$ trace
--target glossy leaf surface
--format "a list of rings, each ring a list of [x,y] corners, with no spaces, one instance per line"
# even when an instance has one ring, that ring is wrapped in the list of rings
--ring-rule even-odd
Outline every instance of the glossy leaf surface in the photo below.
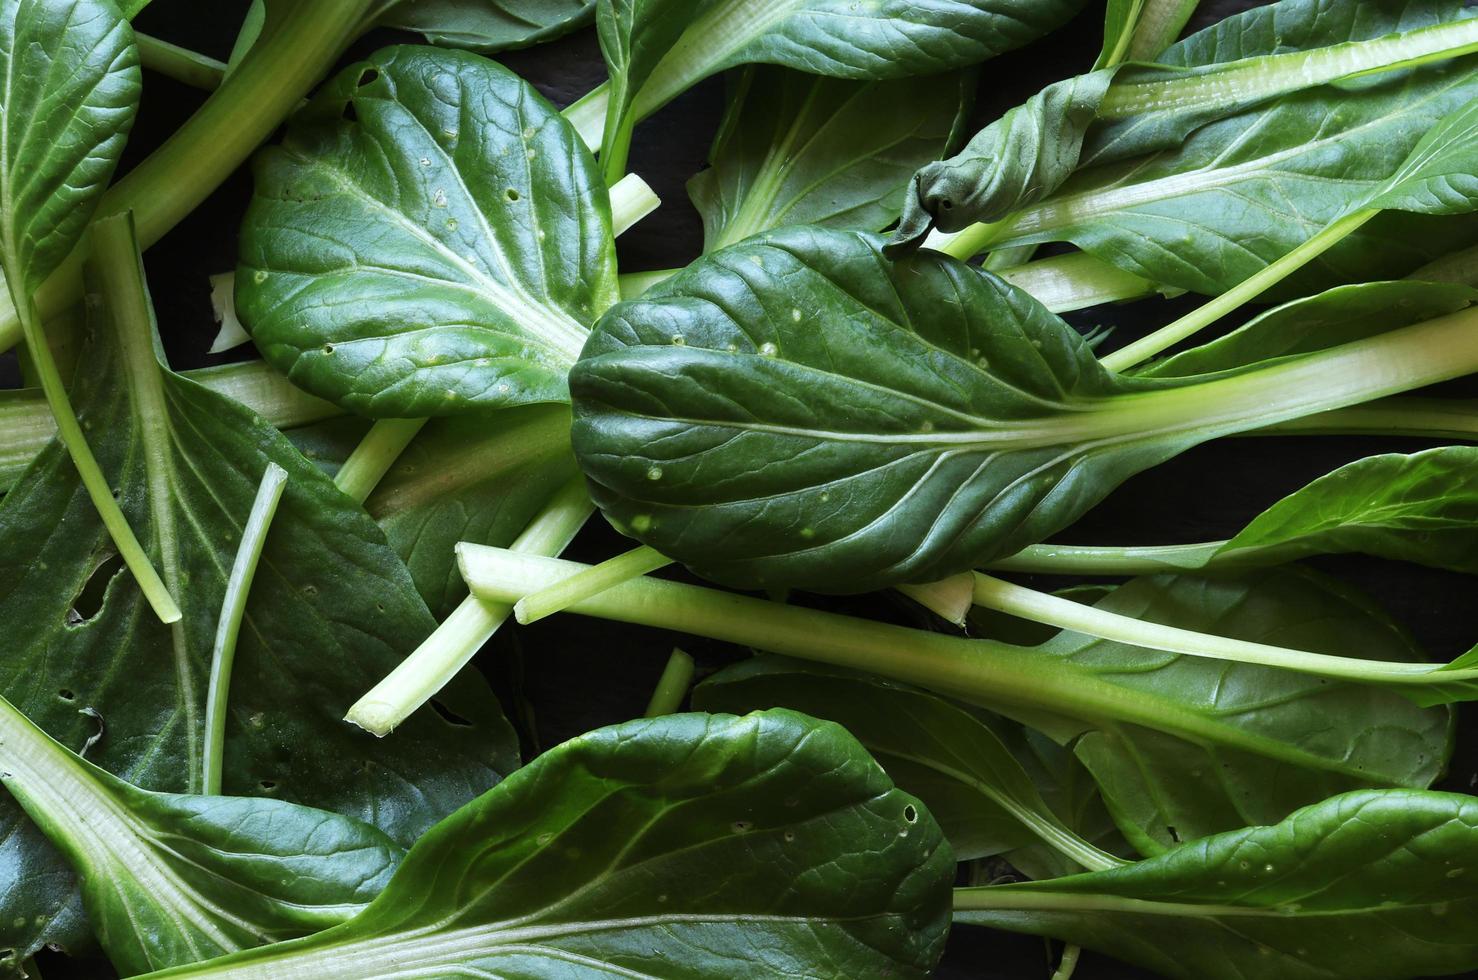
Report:
[[[1243,980],[1247,977],[1370,980],[1459,973],[1478,968],[1478,946],[1469,930],[1454,926],[1478,914],[1478,896],[1472,872],[1478,856],[1478,801],[1456,794],[1402,791],[1348,793],[1299,811],[1277,824],[1234,831],[1181,847],[1129,867],[1046,882],[1023,883],[964,892],[954,921],[1049,936],[1108,953],[1166,976],[1194,980]]]
[[[706,978],[880,976],[923,977],[935,966],[948,929],[954,858],[932,818],[918,801],[895,787],[859,744],[840,727],[784,710],[745,716],[674,715],[601,729],[558,746],[440,824],[416,844],[381,897],[353,921],[316,936],[161,975],[223,978],[488,975],[529,979],[557,974]]]
[[[404,852],[380,831],[352,818],[269,798],[195,796],[142,791],[82,759],[48,737],[7,703],[0,702],[0,781],[67,858],[81,880],[83,904],[111,963],[125,976],[185,964],[267,943],[309,934],[350,919],[384,888]]]
[[[533,89],[509,71],[472,53],[397,46],[344,70],[296,120],[283,144],[266,150],[256,161],[256,195],[243,226],[235,308],[265,356],[299,385],[358,414],[385,417],[419,417],[567,398],[565,374],[581,349],[588,326],[617,296],[609,201],[592,159],[571,126]]]

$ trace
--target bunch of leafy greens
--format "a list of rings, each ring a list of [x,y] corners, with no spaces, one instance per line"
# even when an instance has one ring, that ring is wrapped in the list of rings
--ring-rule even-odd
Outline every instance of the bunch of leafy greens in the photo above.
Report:
[[[1064,978],[1084,945],[1169,976],[1402,977],[1476,969],[1473,798],[1431,791],[1453,757],[1456,705],[1478,698],[1478,650],[1438,664],[1370,597],[1298,560],[1343,552],[1477,573],[1478,448],[1439,444],[1358,458],[1276,501],[1223,540],[1151,545],[1049,543],[1130,477],[1211,440],[1250,433],[1370,432],[1472,440],[1473,403],[1405,393],[1478,372],[1472,212],[1478,204],[1478,23],[1457,0],[1279,1],[1224,19],[1177,43],[1195,0],[1108,0],[1100,55],[963,142],[986,59],[1035,40],[1089,6],[1078,0],[701,0],[254,0],[224,64],[131,30],[145,0],[1,0],[0,350],[22,341],[30,390],[0,391],[0,622],[13,626],[0,680],[0,975],[27,975],[40,948],[100,949],[121,974],[177,977],[578,976],[928,976],[954,923],[1060,939]],[[755,649],[694,687],[695,660],[674,650],[643,719],[598,729],[528,758],[492,689],[468,663],[496,629],[565,610]],[[285,122],[282,138],[257,154],[230,305],[264,361],[176,373],[159,339],[140,252],[173,228]],[[620,273],[615,239],[659,202],[627,165],[640,121],[720,71],[728,96],[704,169],[687,184],[704,229],[702,254],[684,268]],[[594,23],[609,80],[563,111],[490,56]],[[140,63],[211,92],[176,134],[110,186],[141,95]],[[1056,314],[1097,304],[1190,290],[1213,300],[1110,355]],[[913,627],[784,602],[789,593],[888,590]],[[641,546],[594,567],[557,559],[595,509]],[[1285,302],[1217,338],[1153,359],[1265,293]],[[357,37],[388,26],[421,36],[333,69]],[[1120,579],[1048,593],[997,576],[1021,572]],[[647,574],[671,563],[763,599]]]

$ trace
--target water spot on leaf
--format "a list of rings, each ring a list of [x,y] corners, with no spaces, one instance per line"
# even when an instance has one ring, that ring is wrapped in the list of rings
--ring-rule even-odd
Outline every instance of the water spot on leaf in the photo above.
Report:
[[[776,344],[772,342],[766,342],[759,347],[759,355],[767,357],[772,357],[778,355],[778,348]]]
[[[264,270],[257,270],[253,275],[253,279],[255,283],[260,284],[265,283],[268,278],[268,273]]]
[[[744,820],[738,820],[731,823],[731,830],[737,834],[743,834],[748,832],[754,828],[752,822]]]
[[[653,526],[653,518],[649,515],[637,515],[632,519],[631,524],[633,530],[640,534],[648,532]]]
[[[662,479],[664,472],[661,467],[653,466],[648,469],[646,473],[646,478],[650,481],[658,481]]]

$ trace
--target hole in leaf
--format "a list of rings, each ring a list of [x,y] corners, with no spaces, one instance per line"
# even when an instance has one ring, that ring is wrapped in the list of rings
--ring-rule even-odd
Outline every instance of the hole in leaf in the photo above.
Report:
[[[123,558],[117,554],[109,554],[96,565],[85,584],[74,599],[67,617],[67,625],[74,626],[81,625],[96,617],[102,609],[108,587],[114,577],[124,570]]]
[[[905,806],[903,813],[903,817],[906,822],[911,824],[916,822],[918,818],[918,810],[911,804]]]
[[[69,702],[74,701],[76,697],[75,692],[67,688],[58,689],[57,695],[61,700]]]
[[[270,792],[276,789],[277,785],[275,781],[263,779],[259,783],[259,788],[264,792]]]
[[[514,202],[520,200],[520,194],[515,188],[507,188],[506,195],[509,201]]]
[[[332,344],[324,344],[322,348],[322,352],[326,355],[330,355],[334,353],[334,348]]]
[[[356,84],[359,87],[364,87],[376,81],[379,77],[379,70],[373,67],[365,69],[360,75]]]
[[[1174,843],[1178,844],[1181,843],[1181,839],[1175,827],[1173,826],[1167,826],[1166,829],[1168,834]]]
[[[450,725],[461,727],[473,727],[473,722],[452,711],[439,700],[432,699],[430,703],[432,707],[441,718]]]
[[[359,120],[356,107],[352,101],[347,101],[341,111],[341,115],[344,120],[353,123],[358,123]]]

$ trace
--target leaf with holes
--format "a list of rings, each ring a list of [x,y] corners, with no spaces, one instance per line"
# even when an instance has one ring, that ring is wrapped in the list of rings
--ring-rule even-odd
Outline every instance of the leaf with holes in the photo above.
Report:
[[[894,785],[857,742],[837,725],[778,709],[744,716],[684,714],[627,723],[586,734],[555,748],[434,828],[414,846],[383,894],[353,921],[311,937],[161,974],[169,978],[332,978],[381,975],[546,977],[555,975],[652,976],[682,980],[776,977],[925,977],[939,958],[949,926],[953,856],[927,809]]]
[[[383,889],[404,851],[378,830],[355,819],[270,798],[195,796],[142,791],[67,751],[0,697],[0,780],[79,874],[84,907],[113,966],[126,975],[190,963],[266,943],[306,935],[350,919]]]
[[[1050,881],[967,889],[957,893],[955,921],[1051,937],[1101,951],[1166,976],[1191,980],[1244,980],[1249,977],[1360,980],[1454,974],[1478,969],[1478,942],[1460,925],[1478,915],[1478,889],[1471,871],[1478,860],[1478,802],[1466,795],[1409,791],[1368,791],[1345,794],[1306,808],[1277,823],[1225,833],[1122,868]]]
[[[594,162],[569,124],[535,91],[509,71],[472,53],[394,46],[342,71],[295,120],[282,144],[264,151],[256,162],[256,191],[243,226],[235,308],[265,357],[301,386],[360,415],[420,417],[567,399],[566,373],[583,346],[589,324],[617,298],[610,208]]]
[[[103,470],[152,558],[182,604],[183,620],[167,628],[149,614],[133,578],[116,572],[109,539],[63,449],[55,442],[39,455],[0,505],[0,622],[21,624],[0,662],[0,693],[59,742],[77,751],[103,728],[86,755],[91,762],[148,790],[186,793],[201,789],[205,696],[217,618],[242,529],[268,462],[284,467],[289,478],[253,583],[236,652],[225,741],[225,792],[237,795],[268,795],[355,816],[404,844],[518,765],[516,739],[482,679],[466,674],[439,696],[461,725],[424,710],[384,743],[342,723],[343,711],[428,635],[435,624],[401,563],[373,522],[266,422],[223,396],[172,373],[160,363],[148,313],[95,307],[75,394]],[[27,951],[54,940],[73,942],[75,884],[60,857],[13,806],[5,805],[0,816],[0,943]],[[90,292],[116,299],[118,276],[139,282],[136,256],[126,269],[99,265]]]
[[[595,13],[595,0],[399,0],[379,20],[384,26],[413,31],[424,35],[429,43],[444,47],[464,48],[487,53],[529,46],[552,40],[590,23]]]
[[[858,82],[810,76],[783,68],[755,65],[738,72],[731,81],[728,105],[709,156],[711,167],[688,181],[688,193],[704,218],[704,251],[710,252],[765,231],[788,225],[808,224],[847,230],[880,231],[898,218],[908,180],[915,169],[945,153],[974,97],[975,72],[948,73],[924,78],[878,82]]]

